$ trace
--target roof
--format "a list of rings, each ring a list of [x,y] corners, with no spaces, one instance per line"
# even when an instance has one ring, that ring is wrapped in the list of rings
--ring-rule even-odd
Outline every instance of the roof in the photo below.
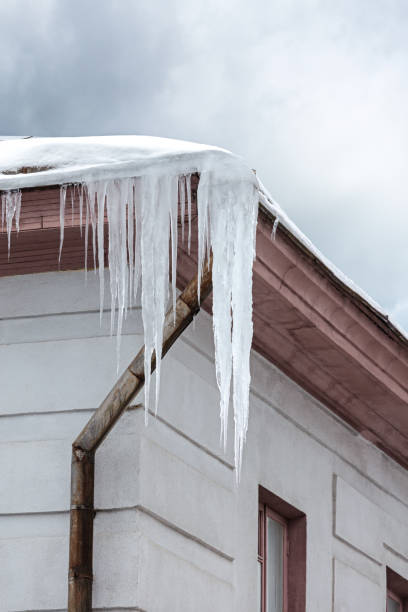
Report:
[[[128,176],[135,176],[148,172],[164,172],[171,168],[181,174],[195,172],[206,166],[212,168],[216,165],[222,174],[233,174],[235,179],[253,177],[248,168],[240,158],[225,149],[213,146],[171,139],[146,136],[116,136],[37,138],[22,136],[0,136],[0,141],[4,141],[0,146],[0,190],[19,189],[57,185],[63,183],[80,182],[84,180]],[[357,295],[400,333],[406,334],[396,323],[391,321],[384,309],[325,257],[288,216],[280,205],[276,202],[257,176],[256,178],[260,196],[260,203],[298,240],[300,244],[334,275],[340,282]]]
[[[78,138],[79,147],[73,146],[77,139],[31,139],[27,141],[0,143],[0,170],[15,170],[40,166],[39,172],[0,175],[0,189],[23,188],[19,240],[13,243],[9,262],[7,258],[7,237],[0,234],[0,275],[66,269],[83,268],[83,243],[78,232],[79,218],[67,207],[65,221],[65,244],[60,266],[58,262],[59,236],[59,180],[80,180],[89,171],[95,176],[151,171],[163,171],[163,167],[190,172],[204,164],[219,164],[220,178],[225,172],[241,179],[258,181],[260,208],[257,233],[257,258],[254,265],[253,293],[254,309],[254,348],[390,456],[408,468],[408,339],[379,306],[329,262],[296,226],[268,193],[262,184],[240,159],[224,150],[201,145],[141,137]],[[178,284],[182,287],[196,272],[197,235],[193,235],[191,256],[179,242]],[[194,200],[198,179],[197,175],[192,183]],[[275,240],[270,237],[276,227],[276,218],[279,222]],[[53,165],[52,169],[41,169],[45,165]]]

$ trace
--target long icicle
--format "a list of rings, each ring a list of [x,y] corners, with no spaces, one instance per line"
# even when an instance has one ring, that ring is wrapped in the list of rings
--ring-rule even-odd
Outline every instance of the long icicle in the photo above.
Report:
[[[95,259],[97,242],[101,311],[102,316],[104,297],[104,248],[105,206],[107,213],[109,241],[108,252],[111,301],[111,330],[117,332],[117,364],[119,360],[120,339],[123,322],[127,309],[135,302],[141,279],[141,300],[145,347],[145,418],[147,423],[151,402],[151,380],[150,365],[152,354],[156,353],[156,369],[155,411],[159,402],[163,324],[169,295],[169,241],[171,254],[171,282],[173,303],[176,296],[178,221],[178,202],[183,222],[186,209],[188,217],[188,248],[190,248],[192,208],[191,175],[152,175],[135,178],[85,182],[78,189],[81,219],[83,201],[86,207],[85,238],[85,263],[88,249],[88,231],[92,226],[92,240]],[[211,248],[213,255],[213,320],[217,382],[220,392],[221,438],[225,449],[227,441],[228,412],[232,384],[235,431],[235,463],[237,480],[241,473],[242,455],[248,424],[248,408],[250,379],[249,360],[252,337],[252,266],[254,257],[258,195],[255,182],[247,181],[229,181],[212,170],[205,170],[200,173],[197,195],[198,231],[198,268],[200,276]],[[65,209],[66,186],[62,185],[60,199],[61,234],[60,253],[64,235],[63,224]],[[8,219],[7,199],[2,195],[3,215]]]
[[[2,229],[3,229],[5,220],[6,225],[8,248],[8,258],[10,258],[11,236],[13,221],[14,220],[16,231],[19,232],[19,223],[21,207],[21,190],[14,190],[3,193],[1,197],[2,205],[1,219]]]
[[[60,189],[60,237],[59,256],[58,260],[60,263],[61,257],[64,238],[65,213],[66,193],[67,189],[67,185],[62,185]]]

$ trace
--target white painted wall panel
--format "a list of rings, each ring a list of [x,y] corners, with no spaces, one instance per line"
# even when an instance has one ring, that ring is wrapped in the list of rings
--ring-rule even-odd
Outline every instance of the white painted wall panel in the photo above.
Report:
[[[160,416],[144,429],[142,408],[126,412],[99,450],[96,459],[96,506],[99,510],[95,523],[94,606],[101,609],[192,612],[222,611],[249,612],[256,609],[258,487],[259,483],[307,513],[307,612],[385,612],[385,564],[408,578],[408,474],[263,359],[252,354],[252,388],[249,429],[241,485],[236,488],[232,466],[233,418],[227,454],[219,446],[219,411],[213,359],[212,325],[209,316],[202,312],[195,327],[187,329],[163,362]],[[71,443],[116,379],[115,339],[110,339],[107,319],[99,326],[97,279],[90,273],[88,288],[84,288],[82,271],[10,278],[0,281],[0,383],[2,390],[0,416],[0,610],[62,610],[66,604],[68,514]],[[127,322],[122,343],[122,368],[134,356],[141,344],[140,311],[134,311]],[[48,568],[50,584],[44,587],[44,568]],[[144,401],[141,393],[134,403]]]
[[[233,600],[232,563],[207,550],[198,544],[158,524],[150,524],[147,517],[141,524],[144,533],[149,535],[143,540],[143,563],[140,574],[140,596],[138,600],[139,606],[145,611],[164,612],[171,609],[183,612],[211,612],[218,610],[233,612]]]
[[[0,387],[4,389],[9,388],[9,401],[2,403],[1,410],[3,414],[39,411],[55,411],[97,407],[116,381],[115,338],[92,338],[5,345],[0,346]],[[120,370],[124,369],[132,357],[139,349],[142,341],[140,336],[126,336],[122,338],[121,361]]]
[[[0,285],[0,318],[10,318],[41,315],[53,313],[60,313],[99,310],[99,280],[96,274],[89,272],[86,281],[84,271],[67,271],[63,272],[55,272],[8,277],[2,277]],[[105,295],[110,295],[107,280],[105,286]]]
[[[68,538],[64,536],[53,536],[31,537],[30,536],[10,538],[0,540],[0,558],[1,562],[0,583],[1,604],[0,609],[5,612],[21,612],[29,610],[39,610],[60,609],[66,607],[68,548]]]
[[[232,474],[228,468],[216,464],[214,459],[206,456],[207,468],[198,470],[190,456],[200,451],[193,447],[183,454],[177,454],[150,440],[143,438],[142,445],[140,475],[140,503],[158,515],[210,545],[230,555],[234,549],[233,521],[235,500]],[[228,471],[229,485],[222,484],[216,473],[222,469]],[[209,474],[211,467],[214,475]],[[204,520],[196,520],[201,516]]]
[[[68,440],[42,440],[44,441],[8,443],[0,444],[0,465],[8,467],[0,474],[0,513],[17,513],[51,511],[63,510],[69,507],[69,479],[66,474],[70,472],[70,444]]]
[[[334,612],[385,612],[385,598],[384,589],[362,574],[351,567],[345,565],[337,560],[335,560],[335,585]]]
[[[382,555],[382,543],[384,538],[384,534],[381,527],[382,523],[382,513],[380,508],[371,502],[341,478],[337,476],[336,481],[336,502],[335,525],[335,534],[349,543],[373,559],[379,562]]]

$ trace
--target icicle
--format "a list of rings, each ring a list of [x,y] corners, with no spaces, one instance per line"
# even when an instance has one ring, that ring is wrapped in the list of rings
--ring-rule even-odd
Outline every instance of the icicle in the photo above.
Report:
[[[240,211],[236,216],[236,236],[234,246],[234,257],[232,287],[231,291],[233,324],[232,338],[233,382],[233,394],[235,433],[235,462],[237,482],[239,482],[242,464],[243,447],[245,442],[248,425],[250,374],[250,354],[253,333],[252,314],[252,273],[253,261],[256,253],[255,246],[256,227],[258,207],[258,195],[256,190],[251,184],[248,189],[243,189],[240,194],[235,194]]]
[[[201,172],[197,193],[198,228],[198,278],[201,279],[203,266],[208,242],[208,231],[209,233],[208,220],[209,192],[209,183],[210,177],[209,172]],[[200,302],[200,283],[198,283],[198,299]]]
[[[158,406],[160,386],[163,327],[168,298],[169,274],[169,240],[171,244],[171,279],[173,309],[176,301],[178,218],[178,201],[183,219],[187,202],[189,249],[191,242],[191,176],[156,175],[152,174],[141,177],[84,183],[79,190],[80,224],[82,217],[82,199],[86,198],[85,266],[87,254],[89,223],[92,227],[94,254],[96,237],[97,243],[101,316],[104,302],[104,238],[105,206],[107,213],[109,244],[108,252],[109,266],[111,318],[111,334],[116,328],[117,340],[117,363],[119,363],[120,340],[123,322],[127,310],[137,298],[139,282],[141,277],[141,301],[145,348],[145,421],[151,406],[151,361],[154,354],[156,362],[155,412]],[[211,249],[213,254],[213,322],[215,346],[216,376],[220,394],[221,439],[225,449],[227,441],[228,412],[232,388],[232,398],[235,428],[235,461],[237,481],[240,476],[243,448],[247,431],[250,376],[249,363],[252,334],[252,267],[255,250],[256,220],[258,205],[258,195],[255,182],[228,180],[220,173],[206,169],[200,173],[197,195],[198,229],[198,273],[200,277]],[[62,249],[66,186],[62,186],[60,200],[61,244]],[[8,220],[7,207],[3,198],[4,213]]]
[[[120,343],[124,316],[126,316],[127,310],[128,296],[127,292],[128,288],[128,277],[129,271],[128,267],[127,244],[127,221],[126,217],[127,211],[127,200],[129,189],[129,179],[124,179],[118,185],[119,189],[118,200],[116,204],[119,208],[119,233],[118,254],[117,258],[118,262],[118,310],[117,333],[117,370],[119,366],[120,348]]]
[[[276,238],[276,232],[278,227],[279,221],[278,217],[276,217],[274,222],[271,234],[271,239],[275,240]]]
[[[85,190],[85,203],[86,209],[85,232],[85,259],[84,263],[85,269],[85,280],[87,279],[88,261],[88,252],[89,230],[89,207],[87,203],[87,198],[86,189],[83,185],[82,194],[83,196]],[[63,188],[62,186],[61,189]]]
[[[134,268],[134,181],[128,181],[127,206],[127,243],[129,267],[128,280],[128,307],[131,308],[133,304],[133,284],[134,276],[133,272]]]
[[[220,392],[221,438],[225,451],[227,440],[228,410],[229,406],[232,368],[232,356],[231,333],[232,322],[231,311],[231,285],[234,241],[234,233],[230,228],[236,221],[231,213],[228,199],[219,190],[214,190],[213,199],[214,204],[211,219],[211,226],[213,257],[213,319],[215,350],[215,361],[217,382]]]
[[[187,198],[188,220],[188,252],[190,255],[191,241],[191,217],[192,211],[191,188],[191,174],[186,175],[186,184]]]
[[[2,223],[2,230],[4,226],[4,220],[6,223],[6,227],[8,242],[8,258],[10,257],[11,235],[13,219],[15,223],[16,231],[19,232],[19,225],[21,206],[21,193],[20,189],[15,191],[10,191],[3,193],[1,197],[2,205],[2,211],[1,215]]]
[[[88,196],[89,216],[92,228],[92,237],[93,259],[93,265],[95,274],[97,270],[96,259],[96,242],[97,228],[96,230],[97,222],[97,215],[95,207],[95,203],[96,195],[94,191],[90,191],[88,187]]]
[[[60,189],[60,235],[59,258],[60,263],[61,257],[64,238],[65,209],[67,185],[62,185]]]
[[[148,176],[141,179],[141,256],[142,278],[142,313],[145,341],[145,419],[147,423],[150,401],[151,358],[154,350],[156,355],[156,411],[158,404],[160,382],[163,324],[168,294],[168,255],[170,198],[172,191],[172,177],[162,177]]]
[[[118,185],[113,181],[108,183],[106,194],[109,237],[109,247],[108,254],[110,278],[111,308],[111,312],[110,331],[112,336],[114,329],[115,315],[119,291],[119,282],[120,276],[119,267],[120,261],[119,252],[120,248],[119,243],[120,236],[119,221],[120,212],[118,199],[119,193]]]
[[[81,238],[82,237],[82,233],[83,215],[83,185],[79,185],[79,213],[80,233]]]
[[[102,322],[102,318],[104,305],[104,223],[105,209],[106,187],[107,187],[106,182],[103,182],[91,191],[95,191],[97,200],[97,234],[98,256],[98,269],[99,275],[100,297],[100,323]]]
[[[172,294],[173,316],[173,323],[175,326],[176,316],[176,301],[177,297],[176,288],[177,262],[178,236],[178,181],[173,178],[170,184],[169,202],[170,208],[170,218],[171,240],[171,274]]]
[[[134,203],[135,231],[134,238],[134,258],[133,281],[133,301],[136,303],[140,277],[141,273],[141,203],[141,180],[136,178],[133,185]]]
[[[186,179],[184,175],[179,178],[179,185],[178,189],[180,204],[181,227],[182,241],[183,246],[184,244],[184,234],[185,218],[186,198],[186,194],[185,183]]]
[[[70,191],[71,195],[71,226],[75,225],[74,224],[74,201],[75,189],[75,185],[71,185]]]
[[[21,191],[19,190],[17,191],[16,191],[14,195],[15,205],[15,224],[17,233],[19,233],[20,227],[20,223],[21,203]]]

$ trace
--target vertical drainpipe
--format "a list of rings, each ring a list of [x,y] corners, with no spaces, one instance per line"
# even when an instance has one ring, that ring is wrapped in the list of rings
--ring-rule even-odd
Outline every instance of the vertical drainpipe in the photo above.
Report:
[[[95,452],[125,410],[128,404],[144,385],[144,346],[119,379],[104,401],[92,416],[73,444],[71,470],[70,543],[68,589],[68,612],[90,612],[92,608],[93,556],[94,482]],[[162,353],[163,357],[199,311],[201,304],[212,291],[212,259],[205,265],[201,280],[196,277],[189,283],[176,302],[175,323],[172,309],[167,313],[164,324]],[[153,353],[151,367],[152,372],[157,364]],[[197,291],[200,281],[200,302]]]
[[[94,475],[95,455],[94,451],[83,451],[73,446],[71,468],[71,494],[70,527],[69,583],[68,608],[69,612],[79,612],[92,610],[93,534],[94,504]]]

